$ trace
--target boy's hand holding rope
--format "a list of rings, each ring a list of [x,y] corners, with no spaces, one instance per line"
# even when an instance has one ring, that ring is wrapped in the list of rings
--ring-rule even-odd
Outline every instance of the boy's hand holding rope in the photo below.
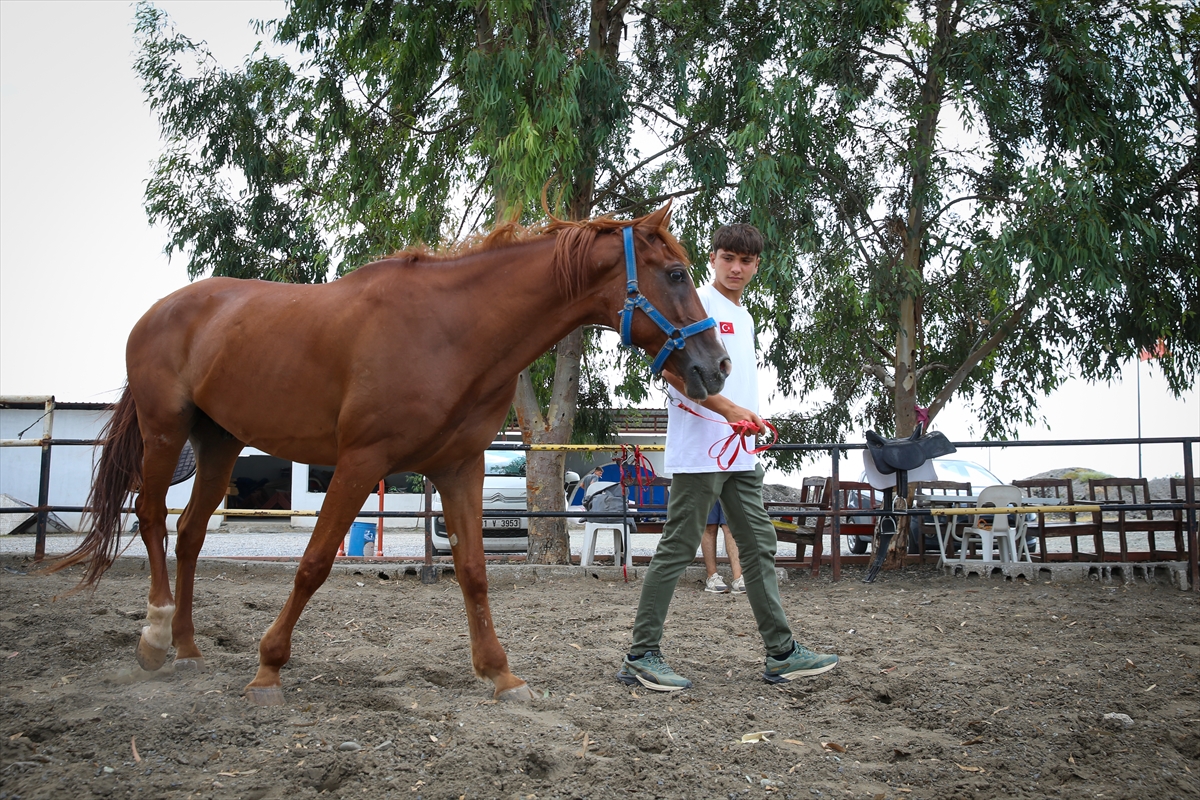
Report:
[[[706,420],[730,426],[733,431],[729,436],[714,443],[709,450],[709,456],[713,457],[721,470],[728,470],[736,460],[741,451],[754,455],[770,449],[778,440],[778,434],[774,425],[763,418],[761,429],[752,419],[740,419],[733,422],[700,414],[678,401],[677,406],[688,413]],[[757,447],[747,441],[747,437],[766,432],[768,429],[773,437],[765,444]]]

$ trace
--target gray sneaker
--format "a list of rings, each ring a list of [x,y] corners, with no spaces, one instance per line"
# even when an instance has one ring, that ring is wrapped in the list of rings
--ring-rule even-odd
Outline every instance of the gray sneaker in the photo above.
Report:
[[[705,588],[705,592],[714,593],[727,593],[730,591],[728,586],[724,582],[719,574],[715,573],[707,578]]]
[[[731,587],[731,591],[733,595],[745,594],[746,590],[745,587],[744,576],[742,576],[733,581]]]
[[[816,653],[793,641],[793,650],[784,660],[777,660],[769,655],[766,659],[766,668],[763,674],[764,680],[770,683],[781,683],[801,677],[815,676],[831,670],[836,666],[839,660],[837,655]]]
[[[674,672],[663,659],[658,651],[647,651],[643,657],[632,661],[627,655],[616,677],[621,682],[628,685],[640,684],[651,690],[665,692],[674,692],[693,687],[692,682]]]

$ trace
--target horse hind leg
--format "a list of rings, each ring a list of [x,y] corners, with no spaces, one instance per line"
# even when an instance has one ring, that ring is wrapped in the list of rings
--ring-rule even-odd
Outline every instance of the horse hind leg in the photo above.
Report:
[[[157,671],[165,663],[172,640],[172,627],[175,610],[166,563],[166,494],[186,437],[186,430],[156,431],[143,416],[141,424],[145,444],[141,488],[135,504],[141,538],[146,548],[151,575],[146,624],[143,628],[136,651],[137,661],[144,670]]]
[[[176,543],[176,609],[172,627],[172,639],[176,652],[174,665],[177,670],[205,671],[205,661],[196,643],[193,615],[194,583],[197,560],[206,536],[208,520],[224,499],[238,455],[245,445],[212,426],[201,424],[193,433],[192,441],[195,448],[197,468],[190,499],[179,521]]]

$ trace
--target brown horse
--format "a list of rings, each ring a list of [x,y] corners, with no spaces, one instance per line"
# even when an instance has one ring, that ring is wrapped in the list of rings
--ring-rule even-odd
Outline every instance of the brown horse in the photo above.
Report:
[[[157,302],[134,327],[127,345],[128,384],[110,421],[91,499],[94,523],[83,543],[55,567],[88,561],[84,585],[94,585],[118,553],[122,506],[131,490],[151,569],[148,616],[136,653],[143,669],[159,670],[174,644],[177,668],[204,668],[192,620],[193,580],[209,517],[223,500],[238,453],[248,444],[285,460],[337,466],[316,525],[297,572],[289,598],[260,641],[258,672],[245,691],[250,701],[261,706],[283,703],[279,669],[289,660],[293,628],[308,601],[327,578],[342,538],[368,495],[385,475],[410,470],[430,476],[440,492],[449,529],[460,533],[451,550],[466,606],[475,674],[493,682],[498,699],[531,698],[529,687],[510,672],[490,614],[482,539],[483,452],[507,416],[520,371],[572,329],[590,323],[616,328],[624,305],[640,293],[680,328],[706,319],[685,266],[685,252],[668,231],[669,207],[626,224],[606,217],[577,223],[556,220],[535,232],[504,225],[481,242],[450,256],[408,252],[368,265],[328,285],[292,285],[221,278],[201,280]],[[631,325],[632,342],[652,352],[673,345],[666,367],[683,378],[695,399],[720,391],[729,368],[727,355],[712,330],[700,330],[684,346],[678,330],[670,337],[644,313],[635,313]],[[166,492],[183,445],[190,438],[198,466],[192,495],[178,525],[176,588],[172,599],[166,563]],[[622,226],[633,227],[637,282],[627,286]]]

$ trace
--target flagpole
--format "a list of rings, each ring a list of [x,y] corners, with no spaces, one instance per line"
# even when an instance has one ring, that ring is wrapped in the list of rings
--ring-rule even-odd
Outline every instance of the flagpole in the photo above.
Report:
[[[1137,387],[1137,426],[1138,448],[1138,476],[1140,480],[1143,476],[1142,443],[1141,444],[1142,432],[1141,395],[1140,386],[1140,367],[1142,360],[1140,355],[1136,363],[1137,377],[1136,383]]]

